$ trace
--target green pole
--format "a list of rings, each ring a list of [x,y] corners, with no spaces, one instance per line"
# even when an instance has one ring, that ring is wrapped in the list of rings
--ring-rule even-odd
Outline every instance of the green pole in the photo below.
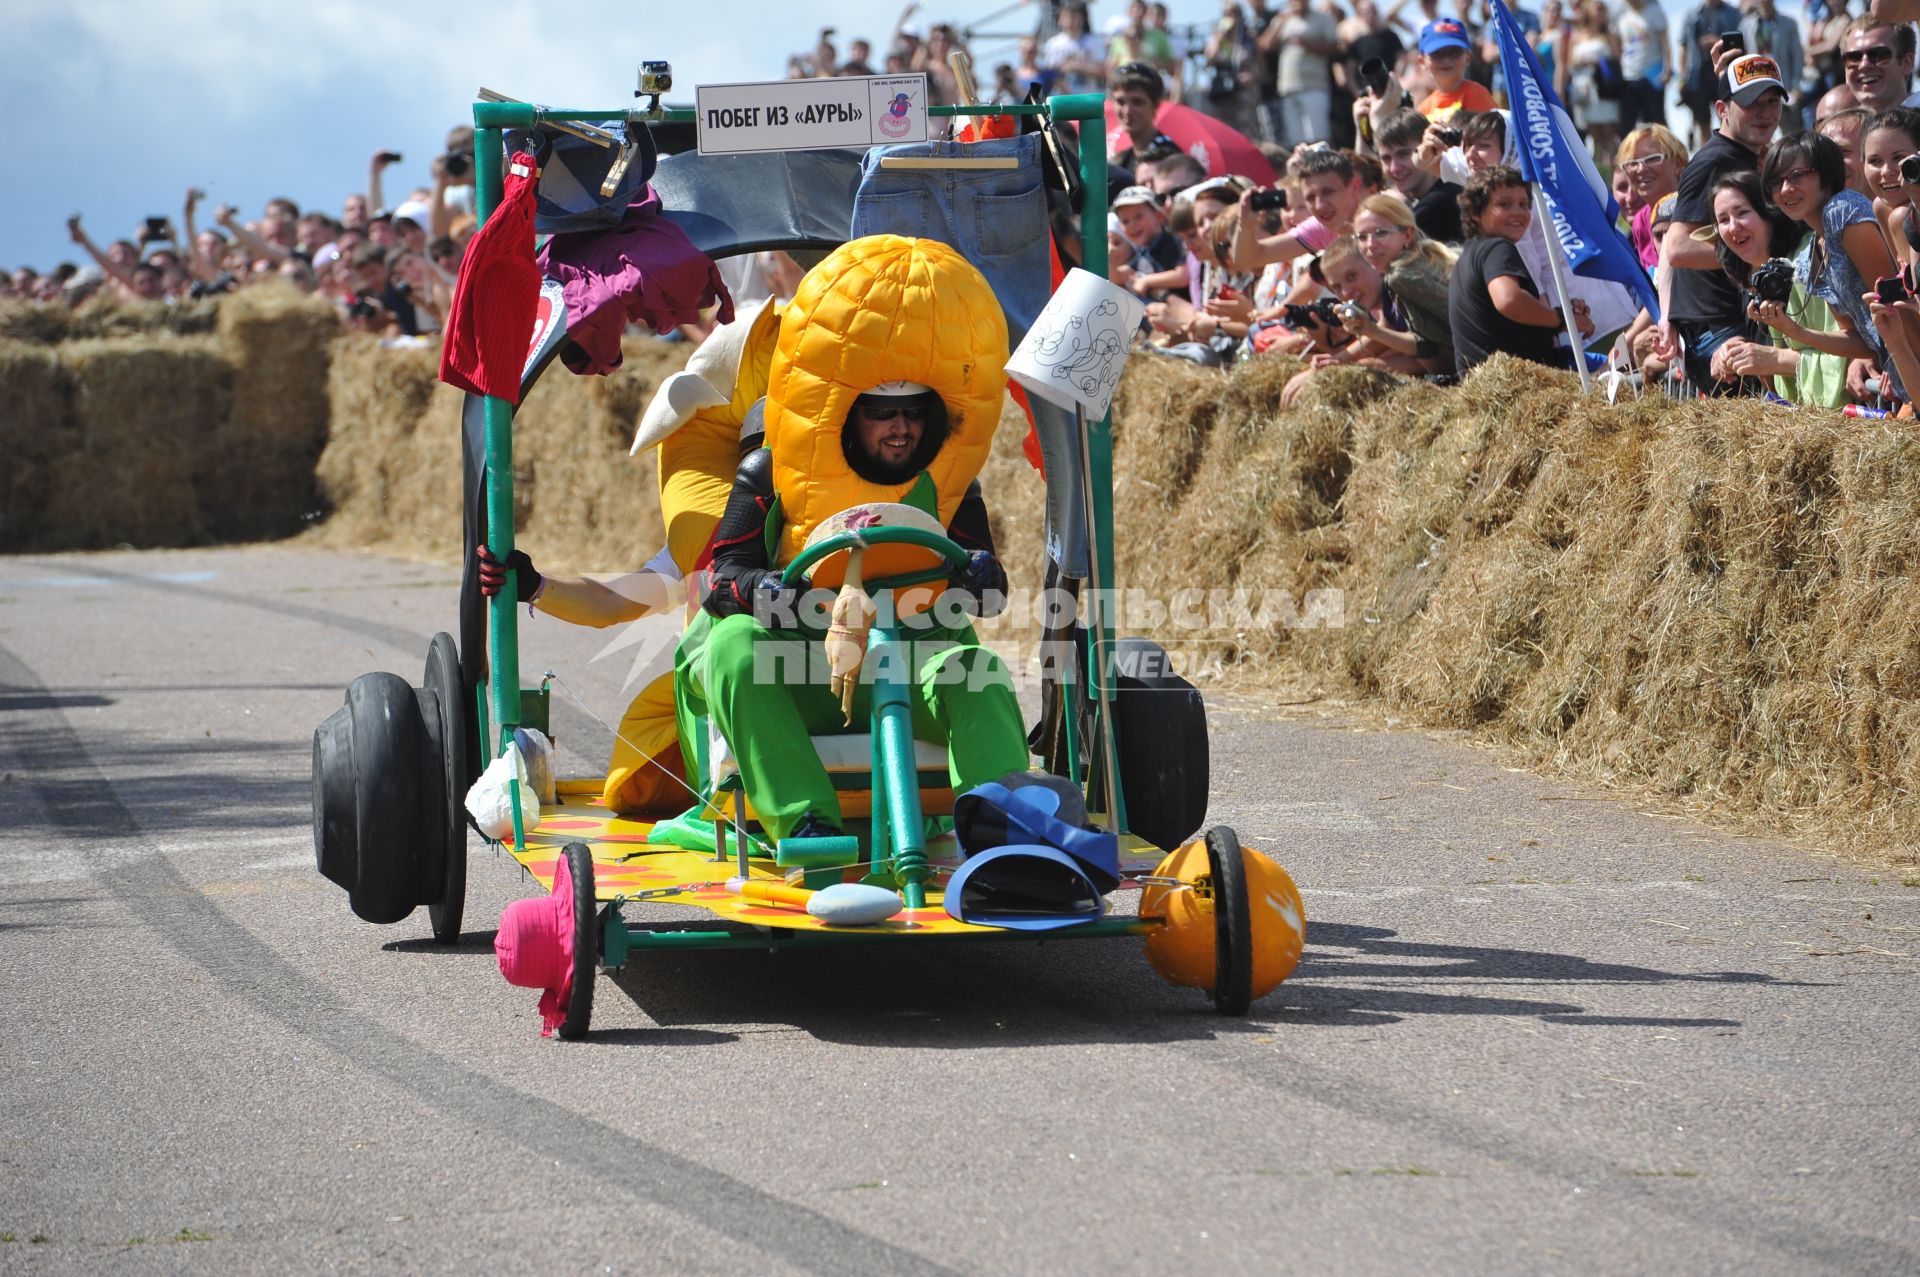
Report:
[[[1080,221],[1083,269],[1105,278],[1108,272],[1109,258],[1106,235],[1107,156],[1104,123],[1105,97],[1098,94],[1059,95],[1048,100],[1056,119],[1081,120],[1079,154],[1083,188]],[[1114,561],[1115,536],[1112,503],[1112,436],[1110,412],[1097,421],[1087,421],[1086,465],[1091,497],[1090,507],[1097,582],[1104,586],[1109,600],[1117,595]],[[1101,657],[1113,649],[1111,609],[1101,600],[1097,633],[1088,635],[1089,688],[1095,711],[1095,738],[1086,743],[1089,750],[1101,750],[1111,760],[1114,748],[1113,726],[1105,710],[1105,688],[1111,672]],[[1124,800],[1116,785],[1110,817],[1117,831],[1127,831]]]
[[[494,395],[485,398],[486,472],[485,495],[489,548],[495,558],[504,563],[514,549],[512,439],[513,405]],[[489,602],[491,700],[494,724],[499,733],[497,749],[502,749],[520,720],[515,572],[509,574],[507,585]],[[478,218],[483,225],[500,200],[502,188],[502,141],[498,128],[476,129],[475,173]]]
[[[925,830],[919,800],[915,747],[907,686],[916,673],[909,666],[912,648],[894,627],[876,626],[873,630],[866,662],[875,670],[871,693],[871,710],[878,756],[883,768],[886,827],[895,843],[892,870],[909,910],[924,908],[928,867],[924,845]],[[876,809],[876,827],[882,817]]]

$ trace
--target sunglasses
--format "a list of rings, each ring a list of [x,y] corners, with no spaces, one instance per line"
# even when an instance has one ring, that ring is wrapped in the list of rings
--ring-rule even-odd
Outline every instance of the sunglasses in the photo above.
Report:
[[[1667,157],[1663,154],[1654,155],[1626,161],[1620,167],[1630,174],[1655,168],[1664,163]]]
[[[1842,64],[1849,66],[1857,65],[1864,61],[1877,65],[1886,64],[1894,58],[1894,49],[1884,45],[1875,45],[1867,48],[1842,52]]]
[[[890,421],[897,417],[909,422],[925,422],[926,410],[921,407],[890,406],[880,407],[861,405],[860,410],[863,419],[876,422]]]

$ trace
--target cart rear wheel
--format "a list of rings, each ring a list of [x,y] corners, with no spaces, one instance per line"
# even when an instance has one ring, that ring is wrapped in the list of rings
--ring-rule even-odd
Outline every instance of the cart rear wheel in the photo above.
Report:
[[[357,866],[349,892],[352,911],[366,921],[384,925],[405,919],[419,901],[420,858],[429,824],[422,814],[438,803],[440,787],[437,758],[428,774],[429,746],[415,690],[394,674],[378,672],[361,676],[348,688],[346,700],[351,723],[351,767],[354,799]]]
[[[313,744],[312,809],[316,865],[322,876],[351,892],[357,872],[358,854],[356,842],[355,790],[352,763],[352,722],[350,710],[344,705],[327,718],[315,731]]]
[[[440,823],[441,872],[438,881],[428,886],[438,889],[434,899],[428,902],[433,938],[441,944],[454,944],[460,939],[464,908],[468,842],[462,802],[469,768],[467,726],[462,709],[463,684],[453,638],[444,632],[434,635],[427,657],[423,689],[432,693],[428,732],[437,744],[443,779],[443,800],[433,813]],[[422,714],[429,713],[428,698],[422,698]]]
[[[1217,1012],[1227,1015],[1245,1015],[1252,1000],[1254,946],[1247,877],[1242,850],[1235,832],[1224,824],[1208,830],[1206,840],[1213,896],[1216,939],[1215,981],[1212,996]]]
[[[556,872],[564,871],[570,876],[573,907],[573,974],[570,999],[565,1018],[558,1028],[558,1035],[564,1040],[578,1040],[586,1037],[591,1019],[595,980],[599,957],[593,863],[590,850],[584,843],[574,842],[565,847],[561,863]]]
[[[1129,831],[1170,852],[1191,838],[1205,821],[1210,782],[1209,754],[1204,702],[1198,690],[1172,670],[1171,658],[1161,646],[1143,638],[1118,638],[1115,643],[1114,725],[1119,776]]]

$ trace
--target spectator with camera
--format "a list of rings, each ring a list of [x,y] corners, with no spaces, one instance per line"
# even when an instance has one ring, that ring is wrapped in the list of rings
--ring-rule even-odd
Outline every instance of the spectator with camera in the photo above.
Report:
[[[1456,373],[1461,377],[1498,352],[1554,367],[1570,367],[1570,351],[1556,347],[1555,338],[1562,325],[1562,313],[1544,301],[1517,247],[1532,223],[1530,189],[1517,170],[1502,164],[1475,172],[1460,197],[1463,229],[1468,237],[1452,272],[1449,296],[1449,321],[1454,343]],[[1575,298],[1572,305],[1576,323],[1584,336],[1592,336],[1593,322],[1583,302]]]
[[[1758,174],[1739,170],[1721,177],[1713,191],[1714,224],[1698,238],[1710,237],[1725,274],[1749,299],[1756,316],[1747,333],[1723,341],[1710,358],[1715,377],[1745,393],[1758,393],[1768,384],[1787,400],[1832,408],[1847,402],[1846,356],[1824,353],[1795,339],[1784,327],[1785,345],[1768,341],[1766,326],[1757,319],[1759,304],[1784,304],[1786,313],[1823,328],[1831,322],[1824,302],[1807,294],[1796,279],[1792,258],[1806,234],[1803,226],[1770,204]]]
[[[1306,149],[1292,166],[1308,216],[1283,233],[1261,237],[1259,224],[1252,219],[1240,219],[1233,245],[1233,258],[1241,269],[1250,271],[1268,263],[1289,261],[1304,254],[1317,253],[1348,230],[1361,197],[1352,162],[1339,152],[1323,147]],[[1279,192],[1270,189],[1253,191],[1249,196],[1252,211],[1258,213],[1283,207]]]
[[[1196,230],[1189,240],[1198,270],[1191,284],[1192,303],[1173,297],[1147,305],[1148,323],[1168,340],[1164,352],[1212,367],[1223,367],[1236,359],[1241,341],[1246,337],[1250,320],[1253,276],[1232,267],[1232,233],[1243,211],[1238,203],[1222,205],[1218,211],[1201,214],[1196,200]]]
[[[1330,367],[1357,366],[1405,374],[1423,374],[1426,365],[1414,353],[1416,343],[1387,290],[1383,276],[1351,237],[1341,237],[1328,246],[1316,263],[1322,283],[1334,295],[1331,305],[1323,309],[1334,332],[1345,339],[1329,350],[1311,355],[1309,367],[1291,379],[1282,392],[1282,404],[1290,406],[1317,374]]]
[[[1911,197],[1920,187],[1920,146],[1920,111],[1898,106],[1870,117],[1862,130],[1862,168],[1875,211],[1887,239],[1903,262],[1910,265],[1915,257],[1916,228]]]
[[[1856,359],[1867,359],[1889,377],[1894,398],[1908,399],[1902,370],[1890,359],[1887,345],[1873,318],[1866,296],[1874,289],[1883,301],[1899,301],[1909,293],[1867,198],[1845,188],[1845,162],[1836,143],[1811,130],[1774,142],[1762,164],[1763,187],[1780,211],[1813,232],[1798,274],[1808,294],[1825,301],[1839,327],[1838,331],[1814,331],[1788,317],[1784,302],[1760,302],[1754,306],[1755,316],[1803,344]]]

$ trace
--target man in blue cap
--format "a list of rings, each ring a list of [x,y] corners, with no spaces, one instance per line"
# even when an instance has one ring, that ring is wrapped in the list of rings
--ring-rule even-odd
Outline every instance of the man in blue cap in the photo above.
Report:
[[[1420,61],[1432,78],[1436,87],[1416,108],[1430,123],[1443,124],[1462,111],[1478,113],[1495,109],[1497,104],[1485,86],[1468,78],[1471,46],[1466,26],[1458,18],[1440,17],[1426,24],[1419,37]]]

